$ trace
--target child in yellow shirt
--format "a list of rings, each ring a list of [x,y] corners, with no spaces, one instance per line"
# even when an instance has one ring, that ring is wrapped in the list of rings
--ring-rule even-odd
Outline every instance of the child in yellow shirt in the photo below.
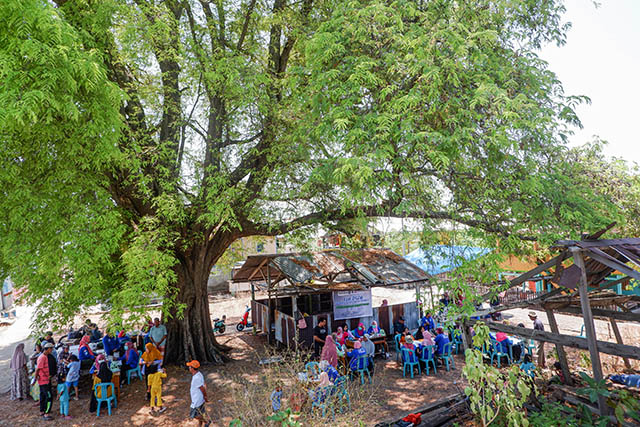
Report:
[[[162,397],[162,380],[167,377],[166,372],[165,374],[164,369],[160,368],[155,372],[151,373],[151,369],[147,379],[148,387],[147,392],[150,393],[150,402],[151,412],[154,413],[156,408],[159,407],[158,413],[163,413],[167,408],[163,406]],[[146,368],[149,369],[150,367]]]

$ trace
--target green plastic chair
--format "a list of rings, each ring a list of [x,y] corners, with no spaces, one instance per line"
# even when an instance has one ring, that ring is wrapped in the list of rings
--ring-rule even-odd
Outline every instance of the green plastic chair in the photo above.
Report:
[[[111,404],[112,400],[115,408],[117,407],[117,401],[115,395],[115,388],[113,383],[109,382],[110,383],[100,383],[96,384],[94,388],[94,392],[97,402],[97,418],[100,414],[100,407],[102,402],[107,402],[108,414],[111,415]],[[101,397],[97,397],[97,393],[98,387],[101,391]],[[111,387],[111,396],[107,396],[109,387]]]
[[[438,346],[432,345],[428,345],[426,346],[422,346],[421,352],[419,360],[425,363],[425,369],[428,376],[430,374],[429,367],[429,363],[432,363],[435,375],[437,373],[436,363],[434,358],[435,352],[435,348]]]
[[[346,376],[341,376],[335,379],[334,387],[334,399],[333,397],[334,404],[340,405],[340,412],[343,412],[343,408],[346,406],[346,410],[350,410],[350,399],[347,387],[347,383],[348,379]],[[343,404],[346,400],[346,405]]]
[[[491,345],[492,349],[491,354],[491,364],[493,364],[494,357],[498,357],[498,361],[497,365],[499,369],[501,366],[501,358],[503,357],[507,357],[510,365],[512,363],[512,359],[511,355],[507,352],[502,352],[501,349],[501,344],[496,340],[492,338],[491,339]]]
[[[449,333],[452,338],[452,344],[454,345],[455,353],[455,354],[459,354],[460,346],[463,345],[462,337],[462,333],[459,329],[455,329]]]
[[[520,366],[520,370],[532,378],[536,377],[535,376],[535,366],[533,363],[529,362],[530,363],[522,363]]]
[[[319,376],[321,371],[318,362],[311,361],[311,362],[306,363],[305,367],[305,371],[307,374],[308,379],[315,378]]]
[[[396,334],[394,337],[395,346],[396,352],[396,361],[400,361],[401,349],[400,341],[401,339],[401,334]]]
[[[408,366],[411,370],[411,378],[414,378],[414,366],[418,366],[419,374],[421,374],[420,362],[414,350],[405,347],[402,348],[403,368],[403,376],[404,378]]]
[[[369,383],[371,384],[371,376],[368,367],[369,356],[364,354],[357,357],[356,362],[357,370],[350,370],[350,378],[352,378],[354,374],[359,374],[361,381],[361,385],[364,385],[364,373],[366,373],[369,379]]]
[[[334,408],[332,404],[332,398],[335,394],[334,390],[335,386],[330,385],[315,391],[313,396],[312,403],[311,411],[313,412],[314,408],[322,409],[322,417],[324,418],[328,409],[330,409],[332,413],[332,419],[336,418],[335,417],[335,412]]]
[[[453,368],[454,370],[455,368],[455,362],[452,353],[452,347],[451,342],[444,344],[443,351],[443,353],[437,357],[444,361],[446,366],[446,370],[449,371],[450,369],[450,361]]]

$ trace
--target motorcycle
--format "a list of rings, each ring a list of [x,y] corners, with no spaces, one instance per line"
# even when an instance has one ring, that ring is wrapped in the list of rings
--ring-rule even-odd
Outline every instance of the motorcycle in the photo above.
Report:
[[[214,335],[216,333],[223,334],[225,331],[226,327],[225,323],[226,319],[226,315],[223,315],[221,319],[217,318],[213,319],[214,326],[213,331]]]
[[[245,312],[242,318],[241,322],[236,325],[236,330],[239,332],[243,331],[245,328],[249,328],[253,326],[251,322],[248,322],[248,319],[249,313],[251,309],[249,306],[246,306]]]

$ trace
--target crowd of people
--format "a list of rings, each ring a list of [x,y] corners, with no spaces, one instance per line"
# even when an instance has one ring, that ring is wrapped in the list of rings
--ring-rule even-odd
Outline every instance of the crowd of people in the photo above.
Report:
[[[58,399],[61,418],[70,419],[69,400],[80,400],[79,385],[82,374],[91,374],[91,389],[88,412],[96,412],[103,392],[110,398],[126,381],[128,371],[140,369],[141,379],[145,382],[151,413],[161,413],[166,411],[162,398],[162,384],[167,375],[164,369],[164,354],[168,336],[166,328],[157,317],[153,322],[149,319],[143,331],[145,335],[140,343],[144,343],[144,351],[138,351],[139,342],[120,328],[115,331],[110,330],[104,335],[95,324],[88,320],[77,330],[71,328],[68,334],[60,339],[57,350],[51,330],[36,342],[33,355],[27,358],[24,343],[19,343],[15,348],[10,365],[12,371],[11,400],[21,400],[30,397],[39,402],[40,415],[44,421],[53,420],[52,413],[54,400]],[[187,364],[192,375],[191,397],[192,401],[190,417],[199,421],[200,425],[209,425],[210,421],[204,408],[206,400],[206,388],[203,375],[199,372],[200,364],[194,360]],[[79,339],[77,354],[70,352],[70,343]],[[106,388],[96,387],[99,383],[111,383]],[[115,374],[119,374],[118,384],[114,384]]]

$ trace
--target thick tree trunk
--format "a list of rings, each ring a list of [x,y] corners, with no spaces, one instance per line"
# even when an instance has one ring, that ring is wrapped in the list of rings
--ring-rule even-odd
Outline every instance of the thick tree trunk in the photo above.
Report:
[[[188,361],[195,359],[202,364],[220,364],[230,359],[224,354],[232,348],[217,343],[212,330],[207,289],[207,284],[211,266],[207,259],[206,247],[194,248],[188,256],[178,256],[180,262],[176,267],[178,293],[175,295],[177,306],[170,310],[170,316],[165,317],[165,322],[168,332],[165,360],[170,363],[183,364]],[[185,307],[181,315],[177,315],[179,306]]]

